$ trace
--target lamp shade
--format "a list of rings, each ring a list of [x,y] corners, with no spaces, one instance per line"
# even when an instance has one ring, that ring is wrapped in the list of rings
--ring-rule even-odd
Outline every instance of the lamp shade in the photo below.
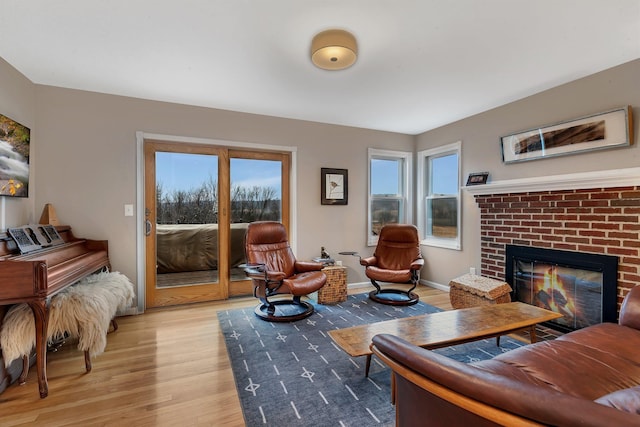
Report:
[[[339,70],[347,68],[354,64],[357,58],[357,45],[355,37],[347,31],[342,30],[332,29],[317,34],[313,39],[311,47],[311,61],[318,67],[327,70]]]

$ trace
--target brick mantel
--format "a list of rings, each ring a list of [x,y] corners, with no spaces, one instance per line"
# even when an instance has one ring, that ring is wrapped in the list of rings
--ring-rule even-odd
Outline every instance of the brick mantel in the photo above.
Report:
[[[548,189],[544,191],[517,191],[476,194],[475,198],[481,213],[481,271],[483,275],[501,280],[505,280],[505,246],[509,244],[611,255],[619,257],[617,296],[619,304],[630,288],[640,283],[640,182],[634,185],[567,189]],[[640,180],[640,171],[634,180]],[[490,185],[484,185],[486,191]]]

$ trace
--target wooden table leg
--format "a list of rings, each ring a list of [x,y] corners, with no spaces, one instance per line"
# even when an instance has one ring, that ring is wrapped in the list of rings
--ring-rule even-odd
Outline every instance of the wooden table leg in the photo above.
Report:
[[[372,354],[368,354],[366,357],[365,378],[366,377],[368,377],[368,375],[370,367],[371,362]]]
[[[391,374],[391,404],[395,406],[396,400],[396,376],[395,372],[392,371]]]
[[[530,342],[533,343],[537,342],[536,327],[536,325],[534,325],[530,327]]]
[[[48,300],[42,300],[28,303],[34,315],[34,319],[36,336],[36,341],[35,345],[36,353],[36,362],[40,396],[42,399],[48,396],[48,385],[46,371],[46,356],[47,344],[46,346],[49,313]]]

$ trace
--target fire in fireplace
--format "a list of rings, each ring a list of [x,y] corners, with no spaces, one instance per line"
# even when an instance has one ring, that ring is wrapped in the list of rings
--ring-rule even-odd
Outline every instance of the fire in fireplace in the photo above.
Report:
[[[586,327],[593,324],[616,321],[616,298],[618,258],[614,256],[511,245],[506,245],[506,281],[513,287],[512,300],[519,301],[551,310],[560,313],[562,317],[549,323],[547,326],[566,332]]]

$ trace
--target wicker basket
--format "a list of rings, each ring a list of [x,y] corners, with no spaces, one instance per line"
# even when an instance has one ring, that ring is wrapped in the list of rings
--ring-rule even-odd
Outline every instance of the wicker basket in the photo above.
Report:
[[[346,301],[347,297],[346,267],[338,266],[329,266],[322,269],[327,277],[326,284],[318,290],[318,303],[323,304],[334,304]]]
[[[498,280],[470,274],[466,274],[450,281],[450,301],[452,306],[457,309],[492,304],[507,303],[511,301],[510,293],[512,289],[507,283]]]

